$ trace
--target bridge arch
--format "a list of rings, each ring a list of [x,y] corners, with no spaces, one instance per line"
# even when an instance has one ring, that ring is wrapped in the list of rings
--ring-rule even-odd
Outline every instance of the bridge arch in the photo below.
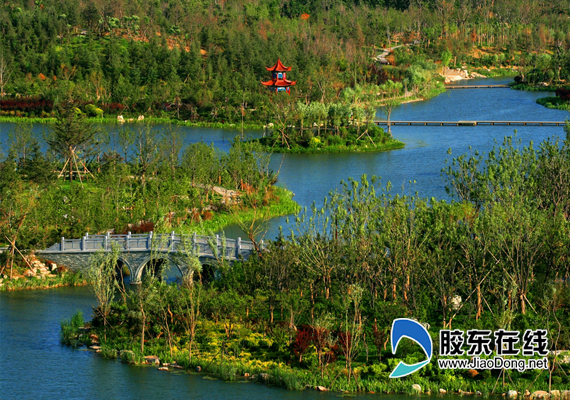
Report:
[[[177,269],[181,277],[186,273],[187,267],[183,265],[180,265],[177,263],[170,257],[166,254],[156,254],[145,257],[143,260],[138,266],[131,279],[131,283],[141,283],[145,272],[146,272],[153,262],[167,263],[170,264]],[[156,274],[156,270],[152,272]],[[152,267],[155,269],[157,267]]]
[[[118,257],[115,268],[115,277],[119,280],[121,284],[130,284],[133,279],[133,270],[131,265],[128,260],[124,257]]]
[[[211,259],[205,259],[199,258],[202,265],[202,270],[200,276],[203,283],[210,283],[216,280],[219,276],[218,266],[217,266],[215,261]]]
[[[220,276],[220,272],[212,262],[218,256],[212,247],[212,243],[217,243],[218,250],[225,245],[224,259],[230,263],[242,257],[246,258],[256,252],[253,242],[241,241],[241,238],[220,240],[219,236],[209,237],[198,235],[184,235],[173,232],[169,234],[156,234],[150,233],[143,234],[95,235],[85,234],[82,238],[68,239],[62,237],[60,241],[46,249],[37,251],[37,255],[67,267],[71,270],[76,271],[84,270],[89,267],[92,254],[98,251],[108,252],[115,245],[119,245],[120,255],[118,264],[122,264],[123,269],[128,270],[131,284],[139,284],[147,264],[154,259],[166,260],[170,265],[174,265],[182,276],[188,268],[183,261],[176,262],[174,254],[189,240],[191,240],[193,250],[199,258],[202,264],[211,264],[205,268],[202,278],[213,280]],[[154,243],[163,244],[155,248]]]

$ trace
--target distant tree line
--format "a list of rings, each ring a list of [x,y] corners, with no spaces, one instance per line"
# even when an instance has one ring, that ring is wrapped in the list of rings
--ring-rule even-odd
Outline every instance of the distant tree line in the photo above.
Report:
[[[32,96],[58,104],[71,98],[93,103],[109,114],[126,113],[168,114],[177,118],[235,122],[245,118],[259,121],[270,115],[271,97],[259,81],[268,77],[264,67],[272,65],[278,57],[293,68],[289,77],[298,81],[293,93],[297,99],[328,102],[338,99],[340,89],[358,84],[384,84],[388,79],[400,80],[398,70],[378,68],[373,61],[381,47],[401,43],[418,43],[405,50],[397,50],[395,63],[404,68],[427,58],[437,61],[450,52],[454,64],[473,63],[483,66],[520,66],[533,71],[528,79],[566,79],[570,74],[568,58],[569,36],[568,1],[550,3],[516,0],[459,2],[403,0],[343,2],[262,1],[252,4],[243,1],[208,3],[174,1],[167,3],[108,1],[60,2],[45,0],[40,2],[14,1],[0,5],[0,97]],[[490,46],[498,51],[475,57],[469,53],[476,46]],[[42,116],[42,110],[26,110],[27,116]]]

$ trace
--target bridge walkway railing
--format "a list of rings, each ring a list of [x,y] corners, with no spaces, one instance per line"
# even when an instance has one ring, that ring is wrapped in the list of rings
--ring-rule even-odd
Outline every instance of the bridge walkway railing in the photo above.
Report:
[[[152,231],[147,234],[129,234],[114,235],[110,234],[104,235],[85,235],[79,239],[67,239],[62,237],[60,242],[38,253],[65,253],[105,251],[110,251],[114,245],[119,247],[120,251],[126,252],[137,251],[143,251],[170,252],[175,253],[183,250],[188,246],[192,246],[185,250],[192,250],[197,256],[213,258],[220,257],[234,259],[240,256],[247,257],[255,251],[255,245],[249,241],[243,241],[239,238],[235,239],[224,239],[217,235],[213,237],[198,235],[182,235],[174,233],[155,235]]]

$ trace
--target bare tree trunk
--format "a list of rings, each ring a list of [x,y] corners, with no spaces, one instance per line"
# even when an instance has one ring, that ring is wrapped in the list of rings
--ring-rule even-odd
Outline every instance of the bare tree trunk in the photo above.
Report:
[[[482,306],[481,287],[479,283],[477,286],[477,303],[476,320],[478,320],[481,316],[482,310]]]
[[[4,88],[8,82],[9,78],[10,78],[11,72],[9,71],[4,58],[3,51],[1,55],[0,53],[0,99],[3,99],[4,95]]]
[[[144,307],[142,303],[142,300],[138,300],[140,301],[140,305],[142,317],[142,324],[141,343],[141,352],[144,356],[144,341],[146,325],[146,315],[144,311]]]

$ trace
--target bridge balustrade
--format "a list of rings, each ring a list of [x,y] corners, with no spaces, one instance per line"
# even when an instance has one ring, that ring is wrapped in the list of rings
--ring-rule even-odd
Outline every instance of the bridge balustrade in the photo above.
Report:
[[[238,258],[240,255],[246,257],[255,251],[254,243],[247,241],[243,241],[239,238],[222,240],[218,235],[211,237],[199,235],[180,235],[175,233],[154,235],[153,231],[147,234],[129,234],[86,235],[79,239],[66,239],[62,237],[61,241],[41,252],[49,253],[58,252],[70,253],[81,252],[91,252],[103,250],[107,251],[113,248],[113,245],[117,245],[121,251],[142,251],[175,252],[183,251],[185,247],[189,246],[188,251],[192,251],[201,257],[209,257]]]

